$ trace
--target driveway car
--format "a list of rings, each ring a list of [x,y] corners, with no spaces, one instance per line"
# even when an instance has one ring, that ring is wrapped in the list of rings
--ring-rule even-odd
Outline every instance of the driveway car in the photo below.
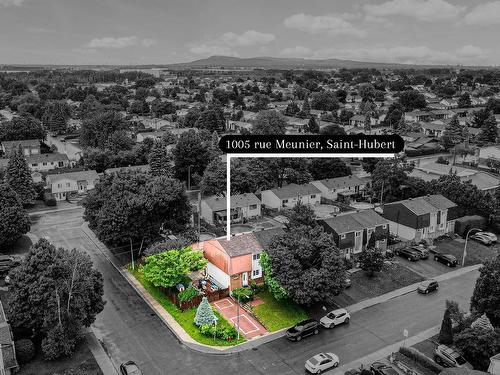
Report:
[[[418,261],[420,258],[420,254],[414,250],[409,248],[404,248],[400,249],[395,250],[395,254],[399,256],[407,259],[410,261]]]
[[[457,260],[453,255],[449,254],[442,253],[438,253],[434,255],[434,260],[444,264],[449,267],[456,267],[457,265]]]
[[[0,273],[6,273],[10,271],[10,269],[14,268],[21,264],[22,258],[17,256],[4,255],[0,255]]]
[[[431,279],[428,280],[425,280],[420,283],[417,290],[419,293],[428,294],[428,293],[433,291],[437,291],[439,287],[438,281]]]
[[[480,234],[489,238],[490,238],[490,240],[494,243],[498,242],[497,241],[497,236],[494,234],[490,232],[481,232],[478,234]]]
[[[460,353],[453,349],[445,345],[440,345],[435,348],[434,353],[434,358],[435,362],[444,367],[460,367],[464,368],[473,369],[473,368],[463,357]]]
[[[411,249],[418,253],[420,257],[420,259],[428,259],[429,257],[429,252],[425,247],[421,246],[413,246],[409,248]]]
[[[391,366],[385,363],[381,362],[374,362],[370,367],[370,369],[374,375],[399,375],[399,373]]]
[[[139,368],[135,363],[134,361],[127,361],[129,362],[122,363],[120,366],[120,371],[122,375],[143,375],[143,374]]]
[[[318,335],[320,326],[318,321],[314,319],[309,319],[298,323],[294,326],[290,328],[286,331],[286,336],[288,340],[295,341],[300,341],[304,337],[311,335]]]
[[[492,241],[490,237],[483,234],[483,232],[479,232],[469,237],[470,239],[480,243],[484,245],[488,246],[492,244]]]
[[[312,374],[320,374],[323,372],[336,367],[339,365],[339,360],[338,356],[333,353],[319,353],[306,361],[305,366],[306,371]]]
[[[350,316],[349,312],[345,309],[338,309],[332,311],[322,318],[320,319],[320,323],[322,327],[328,328],[332,328],[338,325],[343,324],[348,324],[350,320]]]

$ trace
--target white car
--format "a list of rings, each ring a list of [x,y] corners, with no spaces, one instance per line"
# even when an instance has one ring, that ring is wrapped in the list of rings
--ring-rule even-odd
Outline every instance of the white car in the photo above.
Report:
[[[320,353],[306,361],[305,366],[306,371],[312,374],[320,374],[323,372],[336,367],[339,365],[339,360],[338,356],[332,353]]]
[[[332,311],[322,318],[320,320],[320,324],[325,328],[332,328],[340,324],[349,323],[350,319],[350,315],[348,311],[345,309],[338,309]]]
[[[476,234],[480,234],[480,235],[488,237],[491,241],[492,242],[497,242],[497,236],[494,234],[490,232],[480,232]]]

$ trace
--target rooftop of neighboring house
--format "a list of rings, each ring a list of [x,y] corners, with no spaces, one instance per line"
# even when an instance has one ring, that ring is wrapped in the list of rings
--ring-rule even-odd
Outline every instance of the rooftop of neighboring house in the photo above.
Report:
[[[321,193],[319,189],[310,183],[301,185],[295,184],[291,184],[284,186],[281,188],[270,189],[278,198],[283,199],[307,195],[317,194]]]
[[[359,114],[352,116],[350,119],[350,121],[365,121],[365,116],[360,114]]]
[[[1,370],[10,369],[18,367],[18,364],[16,359],[13,339],[11,330],[9,325],[6,319],[3,306],[0,300],[0,333],[1,359],[0,368]]]
[[[28,163],[35,163],[52,162],[67,161],[69,162],[68,156],[66,154],[54,153],[49,153],[45,154],[38,154],[26,156],[26,159]]]
[[[29,140],[23,140],[9,141],[5,141],[1,142],[2,146],[7,150],[9,150],[13,148],[16,148],[20,146],[24,148],[28,147],[33,148],[40,148],[40,141],[36,139],[31,139]]]
[[[369,228],[374,228],[388,223],[389,222],[373,210],[363,210],[363,211],[348,213],[329,218],[323,219],[323,222],[329,226],[338,234],[342,234]]]
[[[231,209],[242,207],[247,207],[247,206],[260,204],[261,202],[254,193],[246,193],[244,194],[232,195],[230,199],[230,203]],[[226,210],[226,197],[220,196],[211,196],[202,200],[214,211],[219,211]]]
[[[212,240],[205,242],[212,243],[217,242],[220,246],[223,251],[227,253],[231,257],[236,257],[249,254],[256,254],[260,253],[264,250],[259,242],[253,232],[251,232],[232,236],[229,242],[225,237]]]
[[[421,215],[442,210],[451,209],[457,205],[448,199],[441,195],[426,195],[428,196],[419,197],[385,204],[384,208],[385,207],[400,204],[404,206],[415,214],[417,215]]]
[[[268,249],[275,236],[285,233],[284,229],[280,227],[276,227],[278,228],[272,228],[253,232],[253,233],[262,247],[262,248],[267,249]]]
[[[105,170],[105,174],[110,174],[120,172],[141,172],[145,173],[150,171],[150,167],[147,163],[146,165],[142,165],[123,167],[109,168]]]
[[[317,181],[321,183],[330,190],[333,189],[338,189],[352,187],[361,185],[366,184],[366,181],[359,178],[359,177],[352,175],[348,175],[350,176],[346,176],[328,179],[321,180]]]
[[[451,173],[455,174],[463,180],[469,181],[479,189],[482,190],[488,190],[500,186],[500,179],[493,176],[485,172],[469,169],[463,167],[437,163],[434,162],[415,167],[410,176],[420,178],[426,181],[430,181]]]
[[[99,179],[98,173],[94,170],[89,170],[87,171],[83,171],[71,172],[56,174],[50,174],[46,176],[46,180],[48,184],[52,184],[58,181],[66,179],[80,181],[86,180],[88,181],[92,180],[94,181]]]

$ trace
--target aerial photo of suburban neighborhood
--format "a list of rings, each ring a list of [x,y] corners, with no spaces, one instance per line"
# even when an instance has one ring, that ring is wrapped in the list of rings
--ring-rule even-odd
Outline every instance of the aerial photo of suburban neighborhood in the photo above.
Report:
[[[500,0],[312,0],[140,0],[0,0],[0,375],[287,375],[304,374],[359,375],[500,375],[500,81]],[[312,155],[300,152],[248,157],[231,155],[222,144],[225,139],[273,139],[277,136],[283,146],[318,147],[317,138],[344,146],[361,138],[385,145],[381,140],[397,139],[401,148],[387,155],[354,153]]]

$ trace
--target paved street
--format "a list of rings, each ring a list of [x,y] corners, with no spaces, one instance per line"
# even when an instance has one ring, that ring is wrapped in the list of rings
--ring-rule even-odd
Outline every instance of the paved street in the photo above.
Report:
[[[83,250],[90,254],[96,266],[104,275],[106,307],[93,326],[97,336],[103,340],[106,349],[110,354],[116,365],[125,360],[135,360],[147,375],[186,374],[221,374],[235,372],[242,374],[303,374],[304,360],[321,351],[332,351],[338,354],[342,363],[350,362],[402,339],[402,328],[408,329],[411,336],[440,323],[446,299],[454,299],[467,309],[477,272],[472,272],[442,283],[439,293],[425,296],[411,293],[353,314],[350,325],[323,332],[317,336],[308,338],[298,343],[292,343],[283,338],[237,355],[217,356],[198,353],[179,343],[175,337],[122,277],[81,229],[83,222],[81,209],[48,214],[38,217],[32,227],[32,234],[38,237],[46,237],[58,246]]]

